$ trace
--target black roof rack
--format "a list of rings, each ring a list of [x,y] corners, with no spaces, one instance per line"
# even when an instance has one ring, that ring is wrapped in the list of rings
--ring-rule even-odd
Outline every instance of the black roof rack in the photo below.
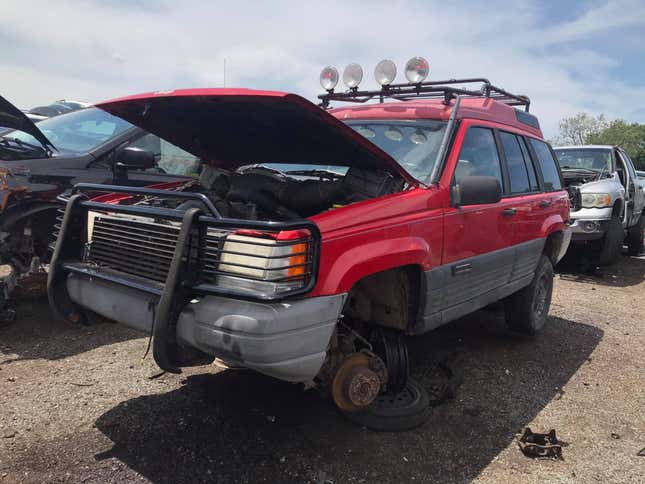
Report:
[[[527,96],[513,94],[501,88],[492,85],[487,78],[471,78],[467,79],[453,79],[441,81],[430,81],[413,84],[406,83],[383,86],[380,90],[360,91],[356,87],[345,92],[335,92],[331,90],[317,97],[321,100],[321,107],[327,109],[331,100],[358,103],[364,103],[377,97],[382,103],[385,98],[395,99],[403,101],[417,99],[443,99],[446,104],[457,95],[467,98],[489,98],[513,106],[523,106],[526,112],[529,112],[530,100]],[[470,86],[464,86],[464,84],[480,84],[479,89],[474,89]]]

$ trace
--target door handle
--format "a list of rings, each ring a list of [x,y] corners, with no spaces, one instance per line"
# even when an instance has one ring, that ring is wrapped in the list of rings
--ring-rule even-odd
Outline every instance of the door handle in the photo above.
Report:
[[[551,201],[547,200],[543,200],[539,202],[539,207],[542,208],[546,208],[550,206],[551,205]]]
[[[469,263],[463,263],[456,265],[452,266],[452,271],[453,275],[456,275],[471,272],[472,270],[472,265]]]
[[[504,209],[502,213],[503,213],[504,216],[513,216],[516,214],[517,210],[516,208],[506,208],[508,209]]]

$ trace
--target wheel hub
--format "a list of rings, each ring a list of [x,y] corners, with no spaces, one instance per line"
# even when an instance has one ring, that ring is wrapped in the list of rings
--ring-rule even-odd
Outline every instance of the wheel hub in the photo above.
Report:
[[[335,404],[342,410],[348,412],[354,412],[366,407],[374,401],[380,392],[382,384],[379,374],[370,367],[370,358],[365,353],[355,353],[347,358],[339,367],[334,377],[332,384],[332,396]]]

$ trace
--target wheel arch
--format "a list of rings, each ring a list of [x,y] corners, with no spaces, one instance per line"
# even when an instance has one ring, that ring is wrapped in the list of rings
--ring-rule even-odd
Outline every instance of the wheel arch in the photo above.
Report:
[[[356,281],[349,291],[343,314],[352,320],[374,325],[406,331],[414,325],[420,313],[422,298],[425,293],[425,278],[423,268],[417,264],[408,264],[388,269],[370,274]]]
[[[548,257],[554,267],[557,264],[565,238],[563,230],[555,230],[547,235],[545,242],[542,253]]]

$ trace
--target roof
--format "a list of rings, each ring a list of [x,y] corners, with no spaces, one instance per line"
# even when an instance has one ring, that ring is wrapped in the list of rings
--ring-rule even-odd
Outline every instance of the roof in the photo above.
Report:
[[[566,146],[557,146],[552,148],[555,149],[607,149],[613,149],[616,147],[612,145],[568,145]]]
[[[414,100],[367,104],[347,106],[331,109],[330,113],[342,120],[359,119],[403,119],[407,120],[420,119],[448,120],[455,104],[448,106],[438,99]],[[501,123],[529,133],[538,137],[543,138],[541,130],[524,122],[519,121],[517,117],[530,116],[530,119],[535,120],[533,116],[494,99],[481,97],[483,98],[462,98],[456,119],[478,119]]]

